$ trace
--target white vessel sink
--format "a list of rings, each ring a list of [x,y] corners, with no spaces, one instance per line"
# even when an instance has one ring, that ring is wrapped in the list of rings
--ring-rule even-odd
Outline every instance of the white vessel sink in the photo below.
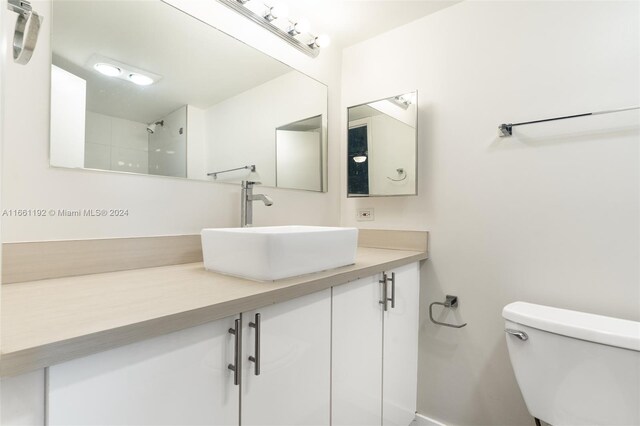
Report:
[[[269,281],[326,270],[355,263],[358,230],[354,228],[308,226],[275,226],[273,227],[217,228],[203,229],[201,233],[204,262],[206,270],[257,280]]]

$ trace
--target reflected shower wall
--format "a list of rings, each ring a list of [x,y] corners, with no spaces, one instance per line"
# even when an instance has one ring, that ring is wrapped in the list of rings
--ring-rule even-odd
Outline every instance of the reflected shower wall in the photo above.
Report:
[[[187,133],[186,124],[187,110],[185,106],[153,122],[162,124],[156,125],[152,132],[148,130],[151,126],[144,123],[137,122],[86,110],[84,166],[86,168],[180,177],[186,177],[186,157]]]
[[[84,168],[120,171],[138,173],[148,173],[148,137],[145,124],[86,110]]]
[[[148,174],[157,175],[179,177],[187,177],[187,107],[183,106],[177,110],[163,117],[158,118],[154,123],[156,123],[155,129],[149,134],[148,169]]]

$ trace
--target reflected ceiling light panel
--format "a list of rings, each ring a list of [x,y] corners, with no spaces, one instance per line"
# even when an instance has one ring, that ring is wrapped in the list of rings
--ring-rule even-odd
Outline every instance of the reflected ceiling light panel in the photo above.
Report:
[[[366,161],[367,160],[367,156],[365,155],[358,155],[353,157],[354,162],[358,163],[362,163]]]
[[[97,63],[94,65],[94,69],[102,74],[106,76],[113,77],[119,76],[121,74],[122,70],[118,67],[117,66],[105,63]]]
[[[309,45],[312,48],[325,48],[329,46],[331,41],[329,36],[325,34],[321,34],[321,35],[316,36]]]
[[[301,19],[291,25],[288,30],[289,35],[294,36],[295,36],[302,33],[308,33],[310,30],[310,24],[308,20],[304,19]]]
[[[95,52],[87,61],[84,66],[88,69],[92,68],[96,71],[106,76],[122,80],[139,85],[147,85],[157,83],[163,77],[147,70],[141,69],[135,66],[107,57]]]
[[[264,16],[265,19],[270,22],[276,19],[284,18],[288,15],[288,10],[287,6],[283,4],[278,3],[268,7],[267,11]]]
[[[134,73],[130,73],[128,77],[130,81],[137,85],[144,86],[150,85],[154,83],[154,80],[150,77],[142,74]]]

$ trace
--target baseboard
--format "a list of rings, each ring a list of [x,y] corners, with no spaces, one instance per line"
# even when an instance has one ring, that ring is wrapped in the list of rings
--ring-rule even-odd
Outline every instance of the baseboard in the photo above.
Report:
[[[445,424],[420,414],[416,414],[415,420],[413,421],[411,426],[446,426]]]

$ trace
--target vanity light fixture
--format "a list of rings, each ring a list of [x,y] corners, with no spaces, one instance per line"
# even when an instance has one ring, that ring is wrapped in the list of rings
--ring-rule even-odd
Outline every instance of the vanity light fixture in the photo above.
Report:
[[[415,103],[415,98],[414,100],[413,94],[403,94],[405,95],[400,95],[390,99],[395,105],[400,107],[405,110],[409,108],[409,106]]]
[[[314,35],[309,32],[309,23],[303,19],[286,19],[287,11],[287,6],[279,2],[265,4],[266,0],[216,0],[219,2],[261,26],[299,50],[311,57],[317,57],[321,49],[330,45],[330,38],[326,35]]]

